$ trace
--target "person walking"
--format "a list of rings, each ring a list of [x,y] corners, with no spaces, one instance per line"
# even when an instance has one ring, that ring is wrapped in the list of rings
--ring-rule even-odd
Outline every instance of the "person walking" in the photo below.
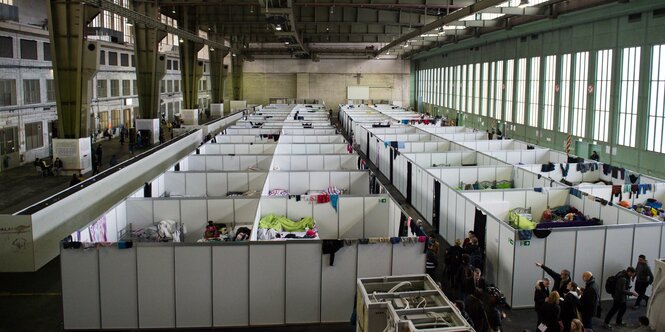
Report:
[[[598,309],[600,295],[599,286],[596,282],[591,272],[587,271],[583,273],[582,277],[585,282],[585,286],[580,299],[580,303],[581,321],[585,328],[591,330],[592,328],[592,320]]]
[[[103,161],[102,162],[103,152],[101,144],[99,144],[96,149],[95,154],[97,159],[97,163],[100,165],[101,165]]]
[[[560,302],[560,296],[558,292],[554,289],[549,295],[547,299],[540,308],[540,316],[542,321],[539,323],[538,330],[544,332],[561,332],[560,319],[561,309],[559,304]]]
[[[645,295],[648,286],[652,284],[655,279],[646,259],[645,255],[641,254],[638,258],[638,262],[635,268],[636,272],[635,283],[635,291],[638,295],[632,308],[632,309],[636,309],[640,307],[642,300],[648,301],[648,296]]]
[[[569,332],[571,328],[571,324],[573,320],[579,317],[579,310],[580,306],[579,293],[578,285],[574,282],[571,282],[567,284],[568,289],[564,297],[561,306],[561,319],[563,326],[563,332]]]
[[[612,307],[605,317],[604,324],[604,328],[611,329],[610,321],[615,314],[617,314],[615,322],[617,326],[624,326],[626,325],[622,320],[627,308],[627,297],[631,295],[637,296],[636,292],[630,290],[630,281],[636,274],[634,267],[628,267],[627,269],[621,271],[615,275],[615,285],[612,293],[613,303]]]
[[[541,308],[550,294],[549,288],[550,282],[550,278],[545,278],[542,280],[538,280],[535,286],[534,297],[534,308],[537,314],[537,324],[542,323],[541,312]]]

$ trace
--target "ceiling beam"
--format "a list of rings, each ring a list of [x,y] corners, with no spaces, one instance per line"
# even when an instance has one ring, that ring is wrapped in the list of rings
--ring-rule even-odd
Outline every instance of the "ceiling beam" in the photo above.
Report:
[[[377,56],[382,53],[410,39],[448,24],[459,20],[473,14],[505,2],[505,0],[483,0],[458,10],[418,29],[403,35],[379,50],[376,54]]]
[[[242,53],[237,50],[222,43],[203,38],[191,32],[173,27],[161,22],[160,20],[147,16],[125,7],[119,5],[110,0],[88,0],[86,4],[92,5],[126,18],[131,21],[144,24],[148,27],[167,32],[176,35],[181,38],[222,50],[223,51],[230,51],[240,55]]]

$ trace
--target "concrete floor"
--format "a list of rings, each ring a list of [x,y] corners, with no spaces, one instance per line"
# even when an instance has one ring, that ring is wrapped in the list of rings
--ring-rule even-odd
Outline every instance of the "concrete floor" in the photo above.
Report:
[[[60,264],[58,257],[38,271],[33,273],[0,273],[0,332],[39,331],[63,331]],[[52,195],[68,187],[69,176],[51,177],[42,177],[31,164],[0,173],[0,213],[13,213]],[[226,331],[257,331],[330,332],[355,331],[348,323],[336,324],[287,326],[244,328],[222,329]],[[507,311],[508,316],[504,322],[504,331],[535,331],[536,315],[532,308]],[[118,139],[109,141],[98,141],[94,146],[101,143],[104,151],[104,168],[107,167],[112,154],[116,154],[120,162],[131,157],[126,144],[121,146]],[[637,310],[628,310],[624,320],[630,327],[613,329],[613,331],[632,331],[637,324],[637,318],[645,313],[645,307]],[[409,214],[418,215],[411,205],[406,204],[404,197],[393,187],[387,186],[389,191]],[[449,285],[443,284],[444,290],[450,298],[454,299]],[[602,321],[595,320],[596,331],[602,331]],[[611,302],[602,303],[605,314],[611,306]],[[439,276],[444,267],[440,263]],[[522,287],[533,287],[531,283]],[[386,177],[379,176],[384,182]],[[443,256],[438,260],[443,263]]]
[[[19,167],[0,172],[0,210],[0,214],[12,214],[36,203],[61,191],[68,188],[71,176],[42,176],[30,162]],[[111,157],[114,153],[119,162],[126,160],[133,156],[129,152],[128,144],[121,145],[118,138],[110,140],[99,140],[93,143],[93,151],[100,144],[102,145],[103,155],[102,170],[108,168]],[[147,148],[134,150],[134,155],[146,150]],[[86,179],[91,176],[92,172],[83,174]]]

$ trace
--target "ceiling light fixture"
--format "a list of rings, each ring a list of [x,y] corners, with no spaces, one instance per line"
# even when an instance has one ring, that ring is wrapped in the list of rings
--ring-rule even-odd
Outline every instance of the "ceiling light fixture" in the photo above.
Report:
[[[232,53],[232,56],[235,57],[237,55],[234,53]]]
[[[172,13],[175,14],[176,14],[175,6],[172,10]]]
[[[254,11],[253,6],[250,6],[250,13],[254,13]]]
[[[214,47],[210,47],[210,51],[215,51]]]
[[[334,14],[334,6],[330,6],[330,14]]]
[[[180,43],[183,43],[184,41],[183,37],[182,39],[181,37],[179,40]]]
[[[279,31],[283,30],[282,29],[281,25],[276,25],[275,30]]]
[[[287,41],[286,40],[284,44],[286,45],[289,45],[289,42]]]
[[[520,8],[524,8],[528,6],[529,4],[529,0],[521,0],[518,6]]]

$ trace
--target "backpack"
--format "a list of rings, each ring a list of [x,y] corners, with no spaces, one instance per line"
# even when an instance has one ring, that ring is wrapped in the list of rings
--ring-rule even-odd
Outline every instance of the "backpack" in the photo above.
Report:
[[[608,294],[612,294],[612,296],[615,292],[616,284],[618,279],[618,275],[612,275],[606,279],[605,285],[605,289]]]

